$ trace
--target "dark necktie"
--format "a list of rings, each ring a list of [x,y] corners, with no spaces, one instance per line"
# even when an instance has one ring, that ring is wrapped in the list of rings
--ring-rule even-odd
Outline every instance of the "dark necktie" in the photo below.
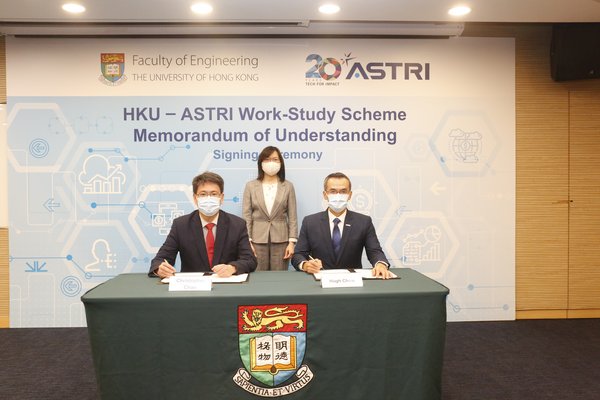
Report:
[[[215,225],[214,223],[209,223],[205,225],[207,229],[206,242],[206,246],[208,257],[209,263],[212,268],[213,265],[214,243],[214,237],[213,232],[212,230]]]
[[[332,233],[332,243],[334,251],[334,254],[336,259],[338,258],[341,245],[341,235],[340,230],[338,224],[340,223],[340,219],[336,218],[332,221],[334,222],[334,227]]]

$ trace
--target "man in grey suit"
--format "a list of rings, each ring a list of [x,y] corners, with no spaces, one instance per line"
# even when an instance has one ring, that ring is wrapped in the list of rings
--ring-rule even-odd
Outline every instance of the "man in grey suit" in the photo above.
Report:
[[[149,276],[157,276],[161,278],[172,276],[176,271],[173,265],[179,252],[181,262],[181,272],[212,272],[221,277],[227,277],[235,274],[248,273],[254,271],[257,265],[256,259],[251,249],[245,221],[238,217],[220,210],[224,197],[224,181],[218,174],[206,172],[193,178],[194,203],[199,209],[174,220],[169,234],[155,257],[151,262]]]
[[[367,257],[373,266],[373,276],[387,279],[392,276],[388,269],[390,265],[381,248],[371,218],[362,214],[347,210],[347,204],[352,195],[350,179],[342,173],[338,172],[329,175],[325,178],[323,196],[328,202],[328,207],[326,211],[310,215],[304,218],[292,262],[293,266],[298,270],[313,274],[325,269],[362,268],[361,261],[363,249],[366,251]]]

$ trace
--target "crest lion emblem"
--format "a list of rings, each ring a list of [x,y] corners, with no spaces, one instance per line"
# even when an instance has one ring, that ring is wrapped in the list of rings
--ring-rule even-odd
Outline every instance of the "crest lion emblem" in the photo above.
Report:
[[[259,331],[264,327],[268,330],[276,330],[281,328],[285,325],[292,324],[296,324],[299,330],[304,327],[303,315],[297,310],[288,310],[289,307],[274,307],[264,311],[260,309],[254,309],[252,312],[251,318],[248,317],[248,310],[243,310],[242,317],[246,324],[242,328],[247,331]]]
[[[239,368],[233,379],[235,383],[243,389],[253,394],[264,397],[277,397],[293,393],[303,388],[312,380],[313,375],[308,366],[302,364],[306,349],[307,317],[307,304],[288,304],[286,305],[244,305],[238,307],[238,334],[240,355],[244,368]],[[298,379],[286,385],[286,381],[291,380],[295,375]]]

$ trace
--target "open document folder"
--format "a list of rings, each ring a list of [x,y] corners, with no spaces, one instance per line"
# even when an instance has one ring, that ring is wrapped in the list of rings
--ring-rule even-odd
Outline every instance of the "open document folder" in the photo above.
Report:
[[[319,272],[314,274],[315,280],[321,280],[323,274],[333,274],[356,273],[361,275],[363,279],[380,279],[372,275],[372,269],[364,268],[360,269],[324,269]],[[390,279],[398,279],[397,275],[390,271],[391,275]]]
[[[248,273],[237,275],[233,275],[229,277],[219,277],[217,274],[209,272],[190,272],[186,273],[184,272],[180,272],[175,274],[178,276],[190,276],[188,277],[197,276],[203,276],[210,277],[213,283],[242,283],[248,281]],[[168,284],[170,281],[170,276],[165,278],[161,279],[161,282]]]

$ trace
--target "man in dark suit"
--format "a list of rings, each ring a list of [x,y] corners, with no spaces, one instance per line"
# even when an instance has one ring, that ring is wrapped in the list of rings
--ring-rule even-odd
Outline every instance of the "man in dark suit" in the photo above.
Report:
[[[329,269],[362,268],[361,261],[363,249],[366,251],[367,257],[373,266],[373,275],[385,279],[392,277],[388,269],[390,265],[381,248],[371,218],[362,214],[347,210],[347,204],[352,195],[350,179],[342,173],[338,172],[329,175],[325,178],[323,196],[328,202],[328,207],[326,211],[304,217],[292,262],[296,269],[312,274],[319,272],[322,268]]]
[[[157,276],[162,278],[172,276],[176,271],[173,265],[179,252],[181,261],[181,272],[213,272],[222,277],[227,277],[235,274],[248,273],[256,270],[257,262],[251,249],[245,221],[241,218],[220,210],[224,197],[224,181],[218,174],[206,172],[193,178],[194,203],[199,209],[174,220],[169,234],[155,257],[151,262],[149,276]]]

